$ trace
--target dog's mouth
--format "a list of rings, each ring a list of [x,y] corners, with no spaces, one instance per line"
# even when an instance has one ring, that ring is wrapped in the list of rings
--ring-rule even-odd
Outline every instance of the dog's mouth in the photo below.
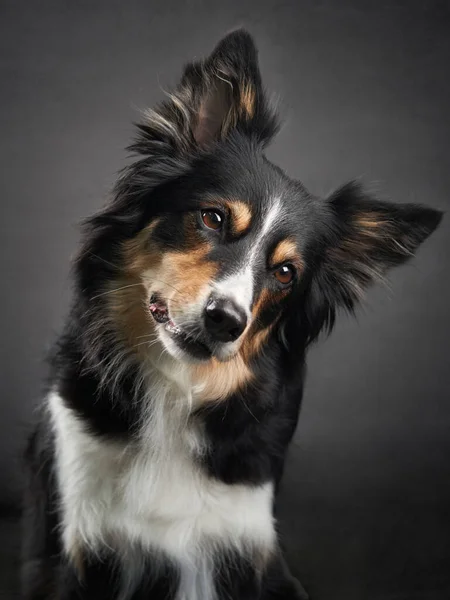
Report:
[[[205,343],[186,332],[172,320],[167,304],[158,294],[153,294],[150,299],[149,307],[150,313],[156,323],[163,326],[165,331],[176,344],[179,348],[191,356],[196,359],[203,360],[211,358],[212,352]]]

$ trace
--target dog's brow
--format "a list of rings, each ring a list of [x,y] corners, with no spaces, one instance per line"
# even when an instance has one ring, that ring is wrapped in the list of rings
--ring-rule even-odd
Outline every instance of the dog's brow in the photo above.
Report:
[[[241,235],[246,232],[249,228],[251,223],[252,217],[252,212],[250,206],[246,203],[240,200],[233,200],[231,201],[227,201],[226,204],[231,214],[233,231],[237,234]]]
[[[291,238],[287,238],[280,241],[274,249],[272,253],[270,258],[270,262],[271,266],[275,266],[285,262],[289,261],[295,264],[300,269],[302,262],[297,246],[296,242]]]
[[[280,213],[280,199],[276,198],[270,206],[267,211],[263,219],[262,227],[259,232],[249,256],[248,259],[249,264],[253,263],[258,253],[265,238],[271,230],[274,224],[279,217]]]

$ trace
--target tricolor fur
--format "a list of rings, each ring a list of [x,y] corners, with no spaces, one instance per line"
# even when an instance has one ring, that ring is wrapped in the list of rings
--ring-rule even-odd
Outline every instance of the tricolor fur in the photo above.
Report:
[[[339,307],[352,311],[367,286],[384,275],[388,268],[405,262],[436,227],[442,215],[431,208],[382,202],[368,196],[358,184],[347,184],[326,199],[316,197],[268,161],[263,152],[279,126],[263,90],[253,41],[245,31],[237,31],[224,38],[208,59],[187,66],[179,86],[160,107],[146,113],[132,148],[138,159],[120,175],[111,203],[86,223],[82,248],[75,264],[75,296],[66,327],[52,354],[52,377],[40,420],[28,445],[28,476],[24,517],[23,585],[25,598],[224,600],[301,598],[301,588],[289,574],[282,557],[272,512],[286,453],[297,423],[302,392],[306,351],[322,330],[331,330]]]

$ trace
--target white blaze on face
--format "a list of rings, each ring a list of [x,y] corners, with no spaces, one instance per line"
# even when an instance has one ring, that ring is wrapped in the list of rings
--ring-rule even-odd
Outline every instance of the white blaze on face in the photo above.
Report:
[[[276,198],[265,214],[262,226],[252,247],[244,260],[240,269],[236,272],[215,284],[214,289],[220,296],[232,299],[238,306],[244,310],[250,320],[251,314],[251,307],[254,289],[254,266],[266,238],[279,218],[281,213],[281,203],[279,198]]]

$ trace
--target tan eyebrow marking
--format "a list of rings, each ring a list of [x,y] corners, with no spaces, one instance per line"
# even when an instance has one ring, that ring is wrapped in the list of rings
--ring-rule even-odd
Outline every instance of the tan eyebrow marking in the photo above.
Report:
[[[195,249],[187,252],[173,251],[164,253],[160,269],[158,275],[163,282],[171,282],[163,284],[163,288],[172,287],[176,292],[176,301],[179,305],[181,301],[186,302],[192,302],[196,301],[201,289],[206,285],[211,283],[217,273],[218,267],[217,263],[207,259],[207,254],[209,249],[209,245],[203,245]]]
[[[252,218],[252,214],[249,205],[239,200],[234,200],[232,201],[227,201],[226,205],[229,210],[231,214],[233,229],[234,232],[238,234],[243,234],[249,227],[251,223]]]
[[[293,239],[288,238],[279,242],[272,253],[270,260],[271,266],[275,266],[289,261],[293,263],[300,272],[303,267],[303,262],[298,251],[297,245]]]

